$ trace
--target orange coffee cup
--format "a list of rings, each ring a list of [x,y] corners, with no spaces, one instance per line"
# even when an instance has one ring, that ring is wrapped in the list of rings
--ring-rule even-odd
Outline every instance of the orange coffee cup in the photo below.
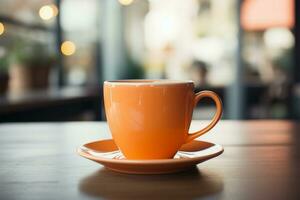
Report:
[[[217,94],[211,91],[202,91],[198,93],[194,94],[194,85],[192,81],[151,80],[121,80],[117,81],[104,81],[104,99],[106,115],[109,127],[113,138],[116,144],[127,159],[163,159],[172,158],[183,144],[187,143],[204,134],[214,127],[219,120],[222,114],[222,103]],[[189,129],[194,108],[199,100],[206,97],[212,98],[216,105],[216,112],[212,120],[208,126],[199,131],[189,134]]]

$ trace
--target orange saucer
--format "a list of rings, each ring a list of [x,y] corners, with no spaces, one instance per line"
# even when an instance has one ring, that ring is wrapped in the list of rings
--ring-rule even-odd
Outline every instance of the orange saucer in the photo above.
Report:
[[[221,154],[224,150],[222,146],[220,145],[202,141],[195,140],[182,146],[173,159],[142,160],[130,160],[126,159],[118,149],[118,148],[112,139],[106,140],[97,141],[85,144],[77,149],[78,154],[83,157],[88,159],[99,163],[103,165],[107,168],[111,170],[123,173],[134,174],[161,174],[172,173],[186,170],[200,163],[215,157]]]

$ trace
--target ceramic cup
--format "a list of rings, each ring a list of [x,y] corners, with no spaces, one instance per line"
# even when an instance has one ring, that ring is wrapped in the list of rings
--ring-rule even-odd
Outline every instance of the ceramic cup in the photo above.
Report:
[[[127,159],[165,159],[172,158],[182,145],[204,134],[214,127],[219,120],[222,114],[222,103],[217,94],[211,91],[202,91],[198,93],[194,94],[194,85],[192,81],[151,80],[121,80],[117,81],[104,81],[104,101],[107,120],[114,140],[117,145]],[[215,102],[216,108],[216,112],[211,122],[204,128],[194,133],[189,133],[189,129],[194,108],[200,99],[210,97]]]

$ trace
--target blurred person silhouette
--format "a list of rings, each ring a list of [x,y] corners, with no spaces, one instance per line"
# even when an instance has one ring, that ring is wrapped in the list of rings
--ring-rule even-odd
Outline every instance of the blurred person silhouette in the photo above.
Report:
[[[279,61],[277,60],[276,60],[272,62],[272,66],[274,77],[272,81],[270,83],[267,89],[265,100],[265,104],[268,109],[268,114],[267,112],[268,117],[283,118],[288,117],[289,113],[288,112],[290,104],[291,84],[290,76],[288,67],[287,67]]]
[[[207,86],[208,84],[207,80],[207,76],[208,72],[207,65],[204,61],[197,60],[193,62],[191,67],[192,72],[191,76],[193,81],[194,81],[196,87],[200,87]]]

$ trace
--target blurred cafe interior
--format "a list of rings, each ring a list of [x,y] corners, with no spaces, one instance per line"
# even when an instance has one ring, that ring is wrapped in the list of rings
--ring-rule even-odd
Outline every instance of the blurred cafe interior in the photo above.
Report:
[[[222,97],[225,111],[222,119],[300,119],[300,26],[299,21],[300,3],[294,0],[171,0],[161,1],[157,0],[0,0],[0,122],[60,121],[105,120],[102,98],[102,85],[104,80],[127,79],[159,79],[194,80],[196,91],[207,89],[215,91]],[[211,119],[214,108],[210,100],[200,103],[194,113],[193,119]]]

